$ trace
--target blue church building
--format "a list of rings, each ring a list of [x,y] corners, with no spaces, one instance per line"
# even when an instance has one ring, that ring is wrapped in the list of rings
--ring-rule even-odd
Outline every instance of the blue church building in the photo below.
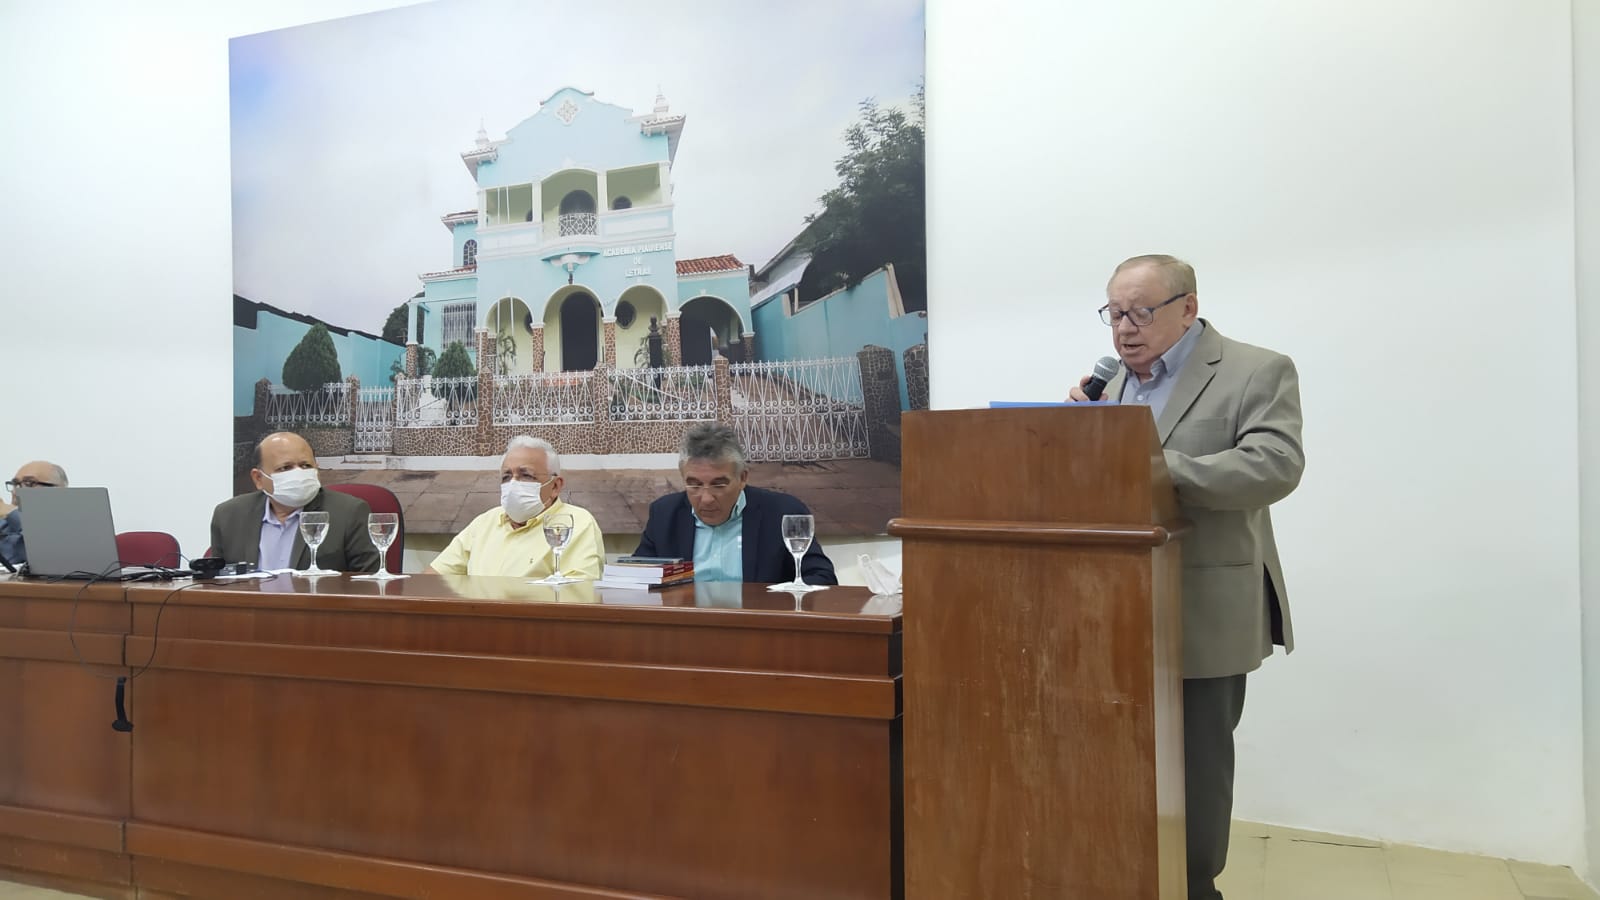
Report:
[[[587,370],[603,364],[623,368],[648,365],[648,338],[653,322],[662,334],[667,364],[706,364],[716,350],[734,360],[747,358],[754,334],[747,268],[732,255],[680,260],[676,251],[672,171],[685,116],[671,114],[663,96],[647,115],[596,100],[592,94],[569,87],[556,91],[528,118],[494,141],[480,128],[475,145],[460,156],[477,183],[476,208],[446,214],[440,219],[451,234],[453,268],[420,275],[424,291],[410,302],[408,342],[439,352],[456,340],[475,354],[477,330],[484,329],[497,344],[498,367],[505,373]]]

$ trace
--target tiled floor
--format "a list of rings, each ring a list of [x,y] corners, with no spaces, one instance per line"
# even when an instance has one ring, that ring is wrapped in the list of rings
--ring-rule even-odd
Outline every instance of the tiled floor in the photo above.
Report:
[[[1600,900],[1569,869],[1431,850],[1236,821],[1230,843],[1229,864],[1218,884],[1228,900]]]
[[[1228,900],[1600,900],[1600,896],[1583,885],[1570,869],[1435,851],[1278,827],[1235,822],[1228,867],[1220,884]],[[69,900],[79,896],[0,881],[0,900]]]

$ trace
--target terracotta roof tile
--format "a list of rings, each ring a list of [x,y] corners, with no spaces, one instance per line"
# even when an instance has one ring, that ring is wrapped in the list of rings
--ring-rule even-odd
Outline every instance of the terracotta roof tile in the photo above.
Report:
[[[716,256],[676,260],[677,275],[692,275],[744,270],[745,266],[732,254],[725,254]]]

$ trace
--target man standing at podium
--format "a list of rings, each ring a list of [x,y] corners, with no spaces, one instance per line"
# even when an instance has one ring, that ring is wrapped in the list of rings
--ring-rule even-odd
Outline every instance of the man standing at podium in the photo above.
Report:
[[[1268,507],[1295,490],[1304,468],[1298,376],[1289,357],[1223,337],[1208,321],[1199,318],[1194,268],[1164,254],[1133,257],[1117,267],[1107,287],[1107,303],[1100,310],[1123,366],[1104,388],[1106,399],[1151,407],[1181,509],[1194,528],[1183,540],[1184,722],[1189,900],[1221,900],[1214,881],[1226,863],[1233,794],[1234,732],[1243,711],[1246,678],[1278,644],[1292,651],[1289,609]],[[1070,399],[1084,402],[1087,377],[1070,392]]]

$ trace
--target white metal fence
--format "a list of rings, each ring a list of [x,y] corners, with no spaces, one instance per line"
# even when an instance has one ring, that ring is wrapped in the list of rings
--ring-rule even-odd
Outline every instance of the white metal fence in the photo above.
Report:
[[[301,425],[347,425],[351,422],[348,386],[342,382],[332,382],[310,391],[300,392],[278,384],[270,385],[264,418],[269,426],[282,427]]]
[[[715,420],[717,413],[714,367],[709,366],[619,369],[612,374],[611,418],[615,421],[634,422]]]
[[[866,458],[869,454],[865,410],[858,359],[847,357],[832,359],[756,362],[730,364],[733,422],[752,461],[804,461],[847,458]]]
[[[593,371],[576,372],[542,372],[517,375],[499,376],[495,379],[493,422],[498,425],[571,424],[592,422],[594,418]]]
[[[476,425],[478,420],[477,377],[439,378],[425,376],[417,379],[397,379],[395,423],[401,427],[460,426]]]
[[[353,411],[354,417],[353,450],[357,453],[388,453],[392,448],[392,433],[394,424],[395,398],[395,387],[361,387],[359,391],[356,405]]]
[[[805,461],[869,457],[869,444],[859,362],[853,357],[830,359],[736,363],[728,365],[732,423],[753,461]],[[715,366],[699,366],[568,372],[544,372],[496,377],[491,409],[482,410],[497,425],[581,425],[596,421],[594,377],[609,377],[609,416],[615,422],[673,422],[716,421],[719,417]],[[318,425],[352,427],[355,453],[391,453],[395,427],[475,426],[481,416],[477,377],[415,379],[399,378],[393,387],[362,387],[353,406],[347,384],[334,382],[304,394],[273,385],[268,396],[266,420],[271,427]]]

